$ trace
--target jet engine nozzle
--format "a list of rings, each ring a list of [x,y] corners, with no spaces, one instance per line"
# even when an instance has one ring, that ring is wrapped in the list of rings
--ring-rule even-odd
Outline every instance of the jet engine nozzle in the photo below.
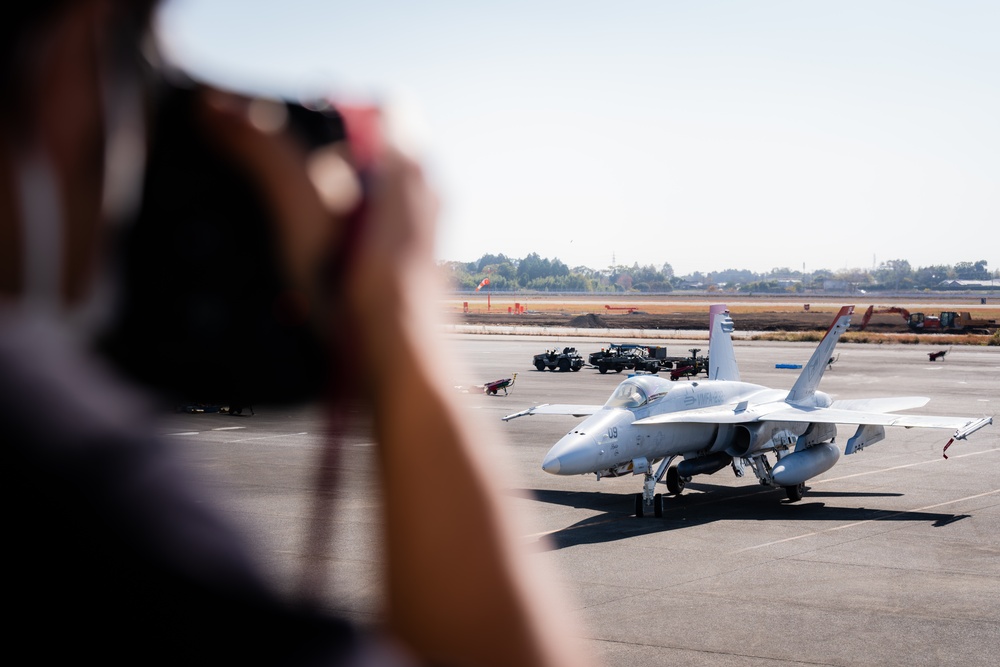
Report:
[[[780,445],[795,444],[797,436],[803,433],[807,425],[792,425],[775,422],[762,422],[751,424],[739,424],[734,427],[730,444],[726,451],[735,458],[745,457],[758,451]]]
[[[760,424],[750,426],[741,424],[735,427],[733,435],[732,442],[728,450],[731,455],[735,457],[741,457],[746,455],[755,450],[760,442],[766,440],[766,434],[762,434],[762,430],[764,430]]]

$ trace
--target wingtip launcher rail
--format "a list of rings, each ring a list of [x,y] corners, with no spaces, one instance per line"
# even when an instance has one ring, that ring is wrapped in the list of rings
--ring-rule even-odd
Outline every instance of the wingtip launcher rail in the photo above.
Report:
[[[952,438],[946,444],[943,450],[943,458],[948,459],[946,452],[947,450],[955,440],[963,440],[973,433],[988,425],[993,424],[993,416],[989,417],[984,417],[971,423],[960,429],[956,430]]]

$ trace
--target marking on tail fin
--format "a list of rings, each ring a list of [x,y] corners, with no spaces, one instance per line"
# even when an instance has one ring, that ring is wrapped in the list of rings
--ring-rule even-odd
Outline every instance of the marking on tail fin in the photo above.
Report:
[[[842,307],[822,340],[817,347],[787,396],[786,402],[793,403],[801,403],[812,397],[817,389],[829,361],[832,357],[833,350],[842,334],[848,329],[854,310],[854,305]]]
[[[734,330],[734,324],[729,314],[727,306],[723,304],[710,305],[709,375],[711,380],[720,380],[739,381],[740,377],[730,333]]]

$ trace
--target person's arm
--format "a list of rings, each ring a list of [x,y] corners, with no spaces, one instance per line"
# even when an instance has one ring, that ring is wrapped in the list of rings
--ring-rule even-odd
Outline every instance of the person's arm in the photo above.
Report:
[[[519,546],[521,537],[499,495],[504,469],[487,458],[498,436],[492,427],[460,407],[445,384],[450,375],[435,368],[449,355],[443,350],[435,316],[438,298],[432,254],[436,203],[416,163],[391,150],[383,154],[371,214],[350,282],[351,309],[359,320],[368,358],[384,365],[370,370],[371,394],[384,488],[390,627],[423,658],[445,665],[586,665],[577,628],[570,620],[549,577],[542,575],[539,562],[529,562]],[[392,356],[377,353],[392,348]]]
[[[500,498],[500,471],[486,460],[482,445],[497,437],[490,427],[460,410],[444,386],[446,377],[423,360],[447,356],[433,351],[441,345],[434,315],[439,295],[432,258],[437,202],[417,164],[389,146],[379,154],[362,235],[350,253],[345,298],[352,340],[364,347],[366,395],[373,413],[383,488],[387,561],[387,628],[428,664],[564,667],[589,665],[578,632],[551,579],[518,548],[520,536]],[[216,128],[258,175],[276,210],[303,211],[310,217],[285,222],[286,248],[312,248],[295,240],[304,231],[318,238],[331,220],[315,215],[316,207],[291,199],[303,196],[301,164],[297,170],[282,143],[232,119]],[[323,191],[324,170],[312,169],[308,175],[320,181],[317,190]],[[311,275],[310,267],[297,266],[292,274]],[[313,261],[304,256],[292,261]]]

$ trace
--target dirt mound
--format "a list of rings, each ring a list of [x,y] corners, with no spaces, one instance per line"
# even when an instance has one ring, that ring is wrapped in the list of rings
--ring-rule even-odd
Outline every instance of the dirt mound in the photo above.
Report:
[[[569,327],[583,329],[688,330],[706,333],[708,328],[708,312],[640,313],[601,315],[591,313],[576,315],[567,312],[546,311],[512,314],[498,310],[491,312],[471,312],[461,314],[459,321],[464,324],[487,325],[511,325],[537,327]],[[791,331],[795,332],[812,331],[823,332],[827,330],[833,317],[830,312],[811,311],[807,312],[738,312],[733,315],[738,332],[763,331]],[[884,324],[875,316],[867,329],[878,333],[907,331],[906,323],[897,316],[890,318],[886,315]]]
[[[608,328],[608,325],[602,317],[592,313],[577,316],[570,320],[569,325],[570,327],[581,328]]]

